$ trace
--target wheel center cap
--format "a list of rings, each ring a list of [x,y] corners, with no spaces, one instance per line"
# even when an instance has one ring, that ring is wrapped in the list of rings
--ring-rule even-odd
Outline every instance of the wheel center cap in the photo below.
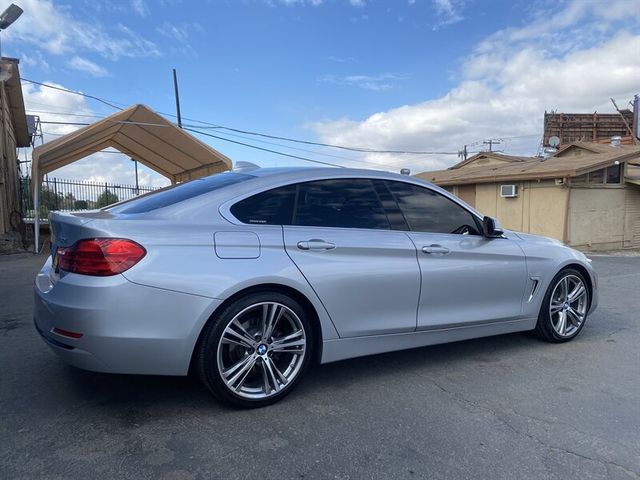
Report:
[[[257,352],[259,355],[263,355],[267,353],[268,348],[266,344],[261,344],[256,348]]]

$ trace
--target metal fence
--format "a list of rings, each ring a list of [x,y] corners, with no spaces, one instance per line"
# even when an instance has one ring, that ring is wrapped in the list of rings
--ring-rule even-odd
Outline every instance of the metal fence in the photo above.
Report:
[[[51,210],[80,210],[100,208],[116,202],[129,199],[141,194],[155,190],[155,187],[138,187],[131,185],[126,185],[76,180],[69,180],[45,177],[43,181],[40,193],[40,220],[46,221]],[[34,220],[35,214],[31,184],[31,177],[21,177],[20,182],[21,203],[24,220],[29,222]]]

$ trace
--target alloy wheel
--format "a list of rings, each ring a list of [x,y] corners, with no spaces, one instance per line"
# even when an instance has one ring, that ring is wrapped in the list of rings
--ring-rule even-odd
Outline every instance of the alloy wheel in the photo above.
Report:
[[[550,317],[553,328],[558,335],[562,337],[570,337],[577,332],[584,321],[586,317],[588,301],[588,291],[582,279],[576,275],[570,274],[561,278],[556,285],[552,293],[550,301],[549,312]]]
[[[299,373],[304,363],[307,339],[303,325],[297,314],[286,305],[276,302],[260,302],[249,306],[238,313],[226,326],[220,338],[217,350],[217,366],[220,377],[231,392],[243,398],[256,400],[268,398],[279,393],[290,385]]]

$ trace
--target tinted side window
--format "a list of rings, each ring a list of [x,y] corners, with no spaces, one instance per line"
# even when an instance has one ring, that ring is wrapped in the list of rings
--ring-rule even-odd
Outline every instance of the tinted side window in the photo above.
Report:
[[[299,184],[297,208],[294,218],[294,225],[330,227],[376,229],[390,229],[389,222],[371,181],[367,179],[332,179]]]
[[[388,187],[394,196],[412,231],[439,233],[463,233],[464,227],[468,227],[469,233],[479,235],[478,226],[472,214],[447,198],[426,188],[401,182],[387,182]]]
[[[287,186],[278,188],[263,192],[242,200],[231,207],[230,211],[237,219],[244,223],[253,224],[286,225],[290,225],[292,219],[295,195],[296,191],[296,185],[289,185]]]

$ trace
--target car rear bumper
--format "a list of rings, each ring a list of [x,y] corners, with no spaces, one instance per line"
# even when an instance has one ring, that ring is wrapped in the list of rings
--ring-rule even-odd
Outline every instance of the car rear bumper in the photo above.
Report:
[[[201,296],[187,294],[134,284],[121,275],[109,277],[92,277],[68,273],[54,283],[49,260],[37,276],[34,289],[35,293],[34,319],[36,328],[49,347],[67,363],[79,368],[108,373],[173,375],[187,375],[193,350],[201,329],[221,301]],[[64,333],[57,333],[54,329],[81,334],[81,338],[72,338]]]

